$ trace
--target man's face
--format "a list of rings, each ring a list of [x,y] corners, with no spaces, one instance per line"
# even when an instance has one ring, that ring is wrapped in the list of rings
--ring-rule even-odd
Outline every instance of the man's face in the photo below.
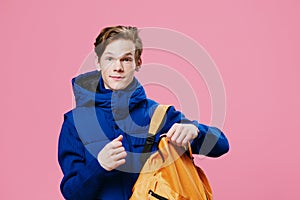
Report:
[[[106,46],[105,50],[102,55],[100,59],[100,67],[104,85],[106,89],[116,90],[120,90],[125,88],[132,82],[136,68],[135,57],[135,46],[133,42],[129,40],[117,39]]]

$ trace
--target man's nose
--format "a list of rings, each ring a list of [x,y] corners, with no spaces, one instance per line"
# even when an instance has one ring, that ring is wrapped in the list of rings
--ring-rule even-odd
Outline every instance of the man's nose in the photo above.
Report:
[[[120,59],[117,59],[114,66],[114,71],[123,71],[124,69],[122,63]]]

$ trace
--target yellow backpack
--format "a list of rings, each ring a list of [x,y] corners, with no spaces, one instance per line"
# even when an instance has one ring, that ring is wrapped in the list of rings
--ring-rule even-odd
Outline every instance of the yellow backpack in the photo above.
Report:
[[[158,151],[151,155],[146,161],[133,188],[133,193],[130,200],[175,200],[212,200],[212,191],[207,178],[203,171],[193,163],[193,159],[190,144],[187,150],[182,147],[177,147],[170,142],[167,137],[162,136],[158,144]],[[149,130],[149,134],[153,137],[157,133],[169,106],[165,105],[159,105],[156,109],[151,120]]]

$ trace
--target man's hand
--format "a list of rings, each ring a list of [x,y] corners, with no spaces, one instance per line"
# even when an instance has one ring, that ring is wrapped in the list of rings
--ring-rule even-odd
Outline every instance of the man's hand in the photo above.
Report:
[[[121,165],[123,165],[125,162],[125,158],[127,155],[127,154],[124,147],[122,145],[122,141],[123,137],[124,136],[120,135],[112,141],[106,145],[104,147],[98,154],[98,161],[102,167],[108,171],[115,169]]]
[[[169,130],[167,133],[167,137],[176,145],[186,147],[188,143],[198,136],[198,128],[193,124],[185,124],[175,123]]]

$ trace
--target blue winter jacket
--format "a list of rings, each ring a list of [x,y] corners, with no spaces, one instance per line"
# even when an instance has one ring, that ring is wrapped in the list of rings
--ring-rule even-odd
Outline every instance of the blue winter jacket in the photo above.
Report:
[[[78,76],[72,79],[72,84],[76,102],[76,108],[66,113],[63,122],[59,139],[58,154],[59,163],[63,172],[64,176],[61,182],[61,192],[66,199],[73,200],[92,200],[96,199],[109,200],[128,200],[131,195],[133,186],[138,176],[138,173],[141,168],[140,159],[140,154],[142,151],[145,143],[151,117],[155,109],[158,104],[154,101],[147,98],[143,88],[136,79],[124,90],[116,91],[112,91],[104,88],[103,82],[99,71],[93,71]],[[229,145],[227,139],[219,129],[200,124],[196,121],[190,121],[180,112],[175,110],[173,106],[168,111],[164,124],[155,139],[155,144],[157,144],[160,134],[167,132],[170,127],[175,123],[193,123],[199,128],[199,136],[191,143],[193,153],[206,155],[212,157],[218,157],[225,153],[229,150]],[[107,171],[98,163],[97,156],[100,150],[108,143],[119,135],[123,135],[122,143],[127,152],[126,163],[115,170]],[[157,149],[156,145],[153,146],[153,152]]]

